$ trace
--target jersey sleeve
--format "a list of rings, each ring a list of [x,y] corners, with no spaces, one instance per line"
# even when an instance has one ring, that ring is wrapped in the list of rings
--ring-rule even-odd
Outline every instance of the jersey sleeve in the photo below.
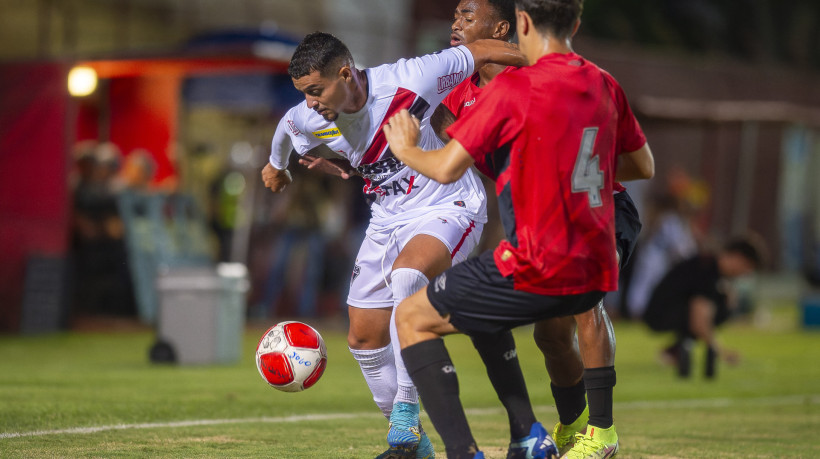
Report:
[[[513,141],[522,129],[524,117],[521,115],[526,112],[526,95],[529,90],[529,79],[500,75],[487,85],[473,107],[447,129],[447,133],[451,138],[456,140],[467,150],[477,163],[482,162],[485,155]],[[522,101],[515,103],[510,103],[510,101]]]
[[[400,85],[412,90],[434,107],[441,103],[450,91],[474,73],[474,60],[472,54],[466,47],[462,45],[412,59],[403,59],[394,64]]]
[[[447,95],[443,100],[442,104],[453,113],[456,117],[460,116],[460,109],[463,105],[465,92],[470,82],[470,77],[464,79],[464,81],[451,91]]]
[[[311,140],[311,136],[306,135],[306,130],[302,121],[298,115],[298,107],[292,107],[282,118],[278,124],[272,140],[271,151],[269,159],[270,164],[277,169],[282,170],[287,168],[289,157],[292,150],[301,156],[305,155],[308,151],[315,147],[317,143]]]
[[[614,86],[616,102],[619,110],[618,131],[618,148],[617,153],[633,152],[643,147],[646,142],[646,138],[640,126],[633,113],[623,90],[617,82],[612,79]]]

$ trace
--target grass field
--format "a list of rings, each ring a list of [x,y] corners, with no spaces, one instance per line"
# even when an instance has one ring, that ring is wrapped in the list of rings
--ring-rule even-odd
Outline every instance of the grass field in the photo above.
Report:
[[[303,393],[282,393],[267,386],[257,374],[251,354],[265,324],[248,328],[242,362],[231,366],[185,367],[151,365],[146,352],[155,337],[150,329],[73,333],[42,336],[0,336],[0,458],[36,457],[188,457],[371,458],[383,450],[386,421],[378,414],[345,341],[344,324],[317,324],[328,344],[329,365],[318,385]],[[668,337],[650,335],[641,325],[616,323],[618,345],[615,417],[621,441],[621,458],[739,458],[820,457],[820,440],[815,436],[820,426],[820,333],[796,330],[794,312],[786,307],[766,331],[747,324],[732,324],[720,334],[725,345],[740,350],[743,359],[737,367],[720,367],[718,380],[703,380],[698,359],[692,380],[680,381],[655,358]],[[474,351],[464,336],[446,338],[460,377],[462,398],[479,445],[492,458],[504,458],[508,440],[506,420]],[[525,327],[515,334],[537,416],[548,426],[557,421],[541,359]],[[431,434],[437,449],[442,450],[439,437]]]

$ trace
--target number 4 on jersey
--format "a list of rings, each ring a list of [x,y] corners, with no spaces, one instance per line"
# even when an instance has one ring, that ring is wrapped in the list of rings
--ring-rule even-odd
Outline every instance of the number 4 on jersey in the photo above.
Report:
[[[572,192],[575,193],[583,192],[587,193],[590,207],[598,207],[603,204],[601,195],[601,191],[604,187],[604,173],[599,166],[599,157],[593,156],[595,140],[598,132],[598,127],[590,127],[584,129],[580,147],[572,175]]]

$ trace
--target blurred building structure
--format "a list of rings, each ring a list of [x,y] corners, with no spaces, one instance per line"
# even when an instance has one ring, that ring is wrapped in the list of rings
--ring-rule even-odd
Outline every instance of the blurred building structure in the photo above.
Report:
[[[305,34],[318,29],[334,33],[349,45],[360,68],[447,47],[454,0],[0,0],[0,260],[0,330],[17,330],[27,261],[35,256],[66,257],[71,209],[68,180],[73,144],[85,140],[116,143],[126,156],[134,149],[147,149],[157,161],[157,181],[193,196],[207,209],[214,182],[232,171],[243,177],[238,200],[240,225],[233,227],[231,261],[246,261],[253,236],[272,224],[266,207],[274,200],[259,186],[257,170],[266,159],[271,135],[281,114],[300,99],[284,71],[294,44]],[[654,149],[659,179],[678,167],[703,180],[710,195],[699,224],[716,241],[750,229],[763,235],[775,255],[773,269],[800,269],[808,249],[820,244],[820,136],[820,7],[812,2],[745,1],[746,8],[727,9],[727,2],[702,0],[656,2],[587,0],[583,28],[575,43],[576,50],[610,72],[622,83]],[[95,69],[100,80],[94,94],[70,98],[65,85],[70,68],[82,64]],[[628,187],[643,202],[664,184],[657,181]]]

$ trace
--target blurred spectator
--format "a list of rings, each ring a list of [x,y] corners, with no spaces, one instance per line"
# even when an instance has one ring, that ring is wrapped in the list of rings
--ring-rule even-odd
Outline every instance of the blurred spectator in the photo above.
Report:
[[[157,167],[156,162],[150,152],[144,149],[136,149],[127,155],[116,179],[114,187],[118,193],[126,189],[134,191],[139,191],[146,192],[152,190],[152,182],[155,175]]]
[[[715,337],[715,329],[728,320],[737,306],[737,298],[730,281],[751,274],[762,266],[765,249],[755,236],[733,239],[716,255],[703,253],[678,263],[661,279],[651,294],[643,319],[652,330],[660,332],[671,331],[675,333],[675,342],[662,352],[662,358],[677,366],[679,377],[689,377],[691,364],[690,355],[694,342],[701,341],[705,344],[707,352],[705,374],[709,378],[714,377],[717,358],[722,357],[730,363],[737,362],[737,353],[720,348]]]
[[[647,219],[648,226],[646,235],[639,244],[625,297],[627,315],[632,318],[640,318],[644,311],[652,291],[662,277],[672,265],[695,254],[698,248],[691,225],[686,214],[680,210],[679,200],[670,195],[666,195],[655,201]]]
[[[644,312],[653,289],[673,264],[697,254],[699,243],[694,220],[697,212],[704,206],[706,193],[703,187],[692,181],[686,173],[679,169],[674,169],[666,178],[667,191],[651,202],[644,221],[645,229],[637,248],[632,265],[626,272],[623,291],[624,315],[638,320]]]
[[[301,317],[316,316],[317,295],[322,279],[324,264],[325,237],[322,233],[322,216],[326,207],[331,205],[327,193],[323,191],[319,176],[311,174],[305,174],[290,185],[292,189],[279,200],[274,210],[273,220],[285,223],[278,239],[273,245],[270,258],[271,264],[266,274],[261,297],[256,307],[256,315],[263,317],[276,316],[275,312],[281,313],[283,308],[278,303],[289,282],[293,286],[292,290],[299,292],[296,314]]]
[[[75,148],[75,172],[72,178],[73,188],[72,249],[74,268],[74,310],[80,314],[99,313],[122,315],[132,314],[135,309],[123,238],[124,227],[117,210],[116,193],[114,179],[121,163],[121,154],[115,145],[108,143],[83,142]]]

